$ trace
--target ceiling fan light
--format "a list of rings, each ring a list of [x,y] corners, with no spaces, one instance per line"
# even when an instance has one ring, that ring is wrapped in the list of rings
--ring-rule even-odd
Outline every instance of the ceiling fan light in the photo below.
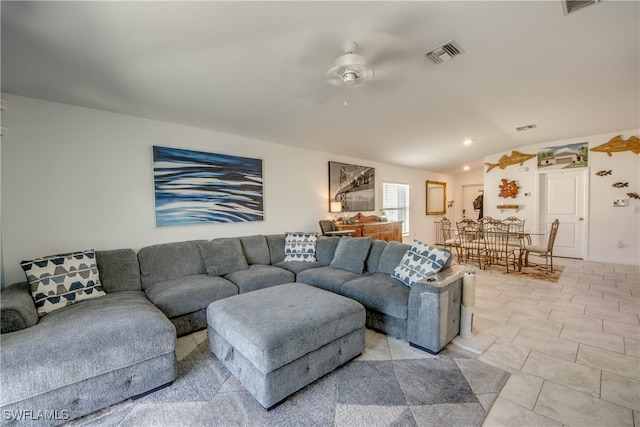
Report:
[[[344,72],[342,77],[343,79],[343,83],[347,85],[354,85],[357,79],[357,75],[355,71],[354,71],[349,70]]]

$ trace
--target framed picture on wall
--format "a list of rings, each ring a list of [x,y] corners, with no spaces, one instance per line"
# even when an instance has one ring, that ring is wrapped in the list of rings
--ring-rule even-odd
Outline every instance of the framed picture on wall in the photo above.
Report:
[[[264,220],[263,203],[263,181],[262,160],[258,159],[184,149],[153,146],[153,163],[156,221],[158,227],[194,224],[260,221]]]
[[[329,161],[329,204],[333,201],[338,201],[342,203],[342,212],[375,211],[375,168],[371,167],[348,164]]]

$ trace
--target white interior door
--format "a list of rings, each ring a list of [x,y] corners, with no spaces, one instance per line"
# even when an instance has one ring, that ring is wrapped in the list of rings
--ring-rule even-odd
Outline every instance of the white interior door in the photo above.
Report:
[[[463,219],[466,218],[477,220],[478,218],[479,212],[474,210],[473,206],[473,202],[479,195],[483,193],[483,184],[471,184],[469,185],[463,185],[463,196],[462,205]]]
[[[560,223],[554,246],[554,255],[575,258],[584,258],[586,237],[586,190],[587,168],[565,171],[552,171],[540,174],[540,205],[541,211],[539,228],[549,230],[553,221],[557,218]]]

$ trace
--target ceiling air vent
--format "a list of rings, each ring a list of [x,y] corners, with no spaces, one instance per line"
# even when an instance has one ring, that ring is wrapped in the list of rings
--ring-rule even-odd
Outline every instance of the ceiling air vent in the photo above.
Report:
[[[562,0],[561,3],[563,8],[563,12],[565,16],[571,13],[581,9],[588,6],[598,3],[601,0]]]
[[[454,41],[449,41],[423,54],[428,58],[433,62],[437,64],[448,61],[454,57],[463,53],[464,52]]]

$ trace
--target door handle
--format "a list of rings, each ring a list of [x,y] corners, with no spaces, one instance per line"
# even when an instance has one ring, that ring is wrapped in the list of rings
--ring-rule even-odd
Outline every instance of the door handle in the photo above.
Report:
[[[579,221],[584,221],[584,218],[580,217],[582,218],[578,218]]]

